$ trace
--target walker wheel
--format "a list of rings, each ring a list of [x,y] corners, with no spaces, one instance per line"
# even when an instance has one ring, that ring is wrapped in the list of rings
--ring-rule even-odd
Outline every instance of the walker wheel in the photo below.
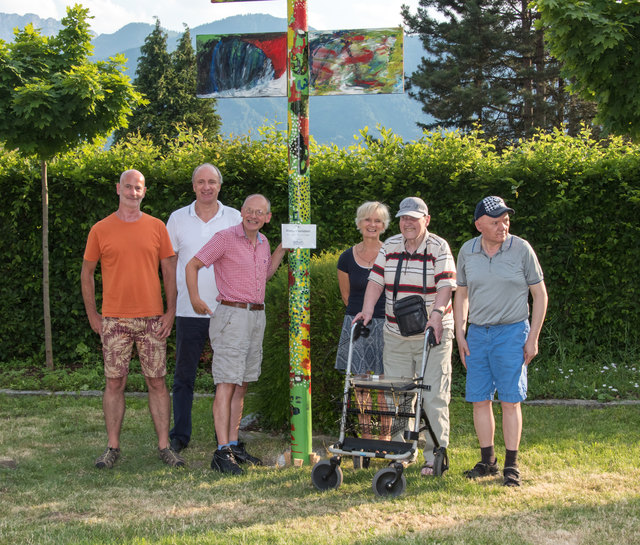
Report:
[[[336,489],[343,483],[343,475],[341,467],[337,463],[333,463],[328,460],[321,460],[314,465],[311,474],[312,484],[320,491],[324,491],[332,489]]]
[[[389,466],[378,471],[374,477],[372,484],[373,490],[378,496],[385,497],[395,497],[400,495],[406,490],[406,479],[402,471],[402,466],[399,467]]]

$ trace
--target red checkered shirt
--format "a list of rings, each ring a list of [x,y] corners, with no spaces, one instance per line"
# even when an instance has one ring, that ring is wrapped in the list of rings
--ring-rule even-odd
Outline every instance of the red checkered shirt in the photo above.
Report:
[[[243,225],[239,224],[216,233],[195,255],[206,267],[213,263],[217,287],[219,292],[217,300],[248,303],[263,303],[268,272],[271,266],[271,253],[268,239],[262,234],[258,232],[258,238],[255,248],[245,235]]]

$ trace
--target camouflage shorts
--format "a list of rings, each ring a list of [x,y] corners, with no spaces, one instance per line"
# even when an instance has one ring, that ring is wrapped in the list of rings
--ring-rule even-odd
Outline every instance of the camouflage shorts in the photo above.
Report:
[[[118,378],[128,375],[134,341],[136,345],[143,375],[147,377],[156,378],[166,376],[166,339],[158,337],[158,332],[161,327],[160,317],[155,317],[133,318],[125,318],[103,317],[102,324],[102,339],[104,363],[104,373],[107,378]]]

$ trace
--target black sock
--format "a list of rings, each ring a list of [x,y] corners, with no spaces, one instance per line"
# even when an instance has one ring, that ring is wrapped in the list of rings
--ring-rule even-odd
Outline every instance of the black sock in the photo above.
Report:
[[[487,447],[483,447],[479,450],[481,450],[481,459],[482,463],[487,464],[492,464],[496,462],[495,452],[494,449],[494,445]]]
[[[505,467],[517,467],[517,460],[518,450],[508,450],[507,448],[505,456]]]

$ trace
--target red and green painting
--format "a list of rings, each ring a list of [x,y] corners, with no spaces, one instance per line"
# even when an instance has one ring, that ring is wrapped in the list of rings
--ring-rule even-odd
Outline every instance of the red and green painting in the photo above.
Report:
[[[401,28],[386,29],[365,29],[319,32],[309,31],[310,81],[312,95],[333,95],[375,93],[404,93],[403,60],[403,32]],[[286,77],[287,37],[285,33],[270,33],[218,35],[197,35],[198,81],[197,96],[203,98],[287,96]]]

